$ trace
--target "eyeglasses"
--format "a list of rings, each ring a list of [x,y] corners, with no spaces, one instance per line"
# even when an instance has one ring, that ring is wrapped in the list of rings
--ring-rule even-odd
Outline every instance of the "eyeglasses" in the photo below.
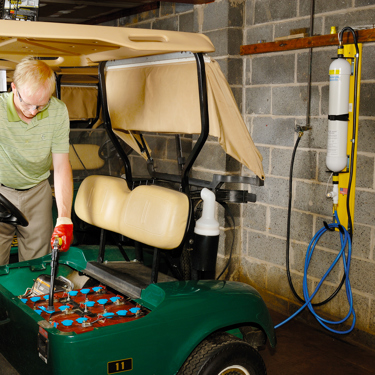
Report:
[[[20,103],[21,103],[26,107],[31,109],[32,110],[37,110],[40,112],[48,108],[50,104],[51,99],[49,99],[48,103],[44,105],[33,105],[28,103],[23,100],[17,88],[17,93]]]

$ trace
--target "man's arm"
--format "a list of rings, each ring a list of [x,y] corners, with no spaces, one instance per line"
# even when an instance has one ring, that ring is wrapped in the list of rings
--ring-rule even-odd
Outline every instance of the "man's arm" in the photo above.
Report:
[[[56,201],[58,212],[58,217],[64,217],[71,218],[71,214],[73,195],[73,188],[72,171],[71,166],[69,160],[69,156],[68,152],[63,154],[52,154],[53,159],[54,175],[54,188]]]
[[[72,169],[69,160],[69,156],[68,152],[63,154],[52,154],[54,171],[54,189],[58,215],[56,225],[51,240],[52,247],[56,236],[60,237],[62,240],[61,250],[64,251],[68,250],[73,237],[73,225],[71,219],[71,213],[73,197],[73,188]]]

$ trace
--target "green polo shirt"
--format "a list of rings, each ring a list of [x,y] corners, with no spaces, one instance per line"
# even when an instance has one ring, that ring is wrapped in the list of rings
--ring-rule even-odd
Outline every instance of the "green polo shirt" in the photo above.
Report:
[[[4,93],[0,95],[0,183],[6,186],[18,189],[27,189],[32,187],[49,177],[52,160],[52,153],[69,153],[69,117],[66,105],[61,101],[52,96],[49,107],[45,110],[37,114],[28,124],[21,120],[16,111],[13,101],[13,93]]]

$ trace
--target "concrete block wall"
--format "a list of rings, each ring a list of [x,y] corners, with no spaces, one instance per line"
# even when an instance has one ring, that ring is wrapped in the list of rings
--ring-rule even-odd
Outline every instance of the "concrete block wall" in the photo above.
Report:
[[[212,3],[209,7],[178,3],[160,3],[160,9],[123,18],[106,24],[112,26],[159,29],[187,32],[201,32],[209,36],[215,46],[216,50],[212,55],[219,63],[223,72],[231,85],[235,97],[240,108],[242,108],[242,91],[243,59],[238,53],[243,40],[243,34],[245,1],[241,1],[235,6],[226,1]],[[241,165],[232,158],[226,155],[214,137],[209,137],[207,142],[197,160],[192,176],[210,181],[213,173],[225,174],[230,173],[241,174]],[[221,231],[217,269],[219,274],[224,268],[233,246],[233,260],[229,271],[234,274],[239,268],[239,258],[241,239],[239,227],[240,209],[236,207],[230,207],[236,221],[236,228],[234,228],[231,219],[225,219],[224,209],[218,206],[218,218],[221,225]],[[164,145],[164,147],[156,147],[156,151],[153,155],[158,172],[177,173],[175,158],[176,153],[174,138],[157,134],[146,136],[152,150],[156,145]],[[145,161],[133,152],[130,156],[133,173],[143,176],[147,174]],[[196,137],[190,138],[186,137],[182,138],[185,157],[193,145]]]
[[[286,275],[286,238],[289,173],[292,151],[297,138],[296,125],[310,124],[313,128],[304,134],[297,150],[294,167],[291,227],[290,259],[292,279],[298,294],[302,296],[302,282],[307,246],[314,235],[323,225],[323,221],[331,222],[332,202],[324,197],[331,185],[325,164],[327,141],[328,89],[328,70],[332,57],[336,56],[337,47],[314,48],[312,55],[311,115],[307,122],[307,83],[309,68],[308,49],[283,52],[244,56],[243,96],[245,105],[243,115],[254,141],[265,158],[264,163],[266,178],[264,187],[251,189],[258,194],[258,202],[253,206],[246,206],[243,211],[241,279],[265,290],[268,303],[289,314],[295,311],[298,305],[290,290]],[[375,240],[375,189],[374,170],[375,150],[374,146],[375,132],[373,97],[375,68],[371,62],[375,47],[374,43],[363,44],[363,64],[360,100],[357,174],[353,248],[350,278],[357,317],[356,329],[348,338],[375,348],[375,276],[374,244]],[[291,29],[310,27],[310,1],[294,0],[282,0],[275,3],[270,0],[246,0],[245,15],[244,44],[254,44],[261,40],[268,42],[277,37],[288,36]],[[315,35],[329,34],[331,26],[335,26],[340,30],[347,25],[356,28],[373,28],[372,20],[375,10],[375,1],[339,0],[335,1],[315,1],[314,25],[313,30]],[[340,241],[337,233],[327,233],[318,243],[308,271],[308,287],[313,291],[339,251]],[[338,320],[346,316],[348,309],[344,288],[332,301],[315,310],[321,314]],[[315,300],[317,302],[324,300],[335,290],[343,275],[343,267],[340,263],[333,270],[322,286]],[[258,265],[262,271],[251,273]],[[314,320],[305,313],[304,318]]]
[[[310,26],[310,0],[217,0],[209,4],[196,6],[176,3],[162,4],[158,10],[117,20],[115,24],[120,26],[163,29],[205,33],[213,42],[217,50],[212,55],[219,63],[228,80],[252,137],[262,155],[266,178],[264,187],[250,187],[251,191],[257,193],[257,203],[237,206],[235,212],[236,229],[235,248],[235,260],[226,277],[250,283],[260,291],[269,306],[287,314],[294,312],[299,305],[288,284],[286,274],[286,236],[290,162],[293,148],[297,138],[296,125],[306,125],[308,64],[308,50],[301,50],[245,56],[240,56],[240,45],[272,41],[277,37],[288,36],[291,29]],[[310,124],[313,128],[304,134],[297,151],[294,166],[290,256],[292,278],[297,292],[302,295],[303,266],[307,247],[314,234],[323,226],[323,221],[331,221],[332,204],[325,197],[329,175],[325,166],[327,133],[328,95],[328,68],[336,52],[336,46],[313,49]],[[350,276],[357,319],[356,330],[346,338],[375,348],[375,107],[373,103],[375,88],[375,69],[372,62],[375,54],[375,43],[365,43],[363,47],[362,75],[360,103],[356,197],[352,263]],[[332,25],[341,30],[344,26],[374,28],[375,0],[315,0],[314,34],[328,34]],[[327,233],[317,245],[308,274],[308,287],[313,290],[337,254],[340,246],[336,233]],[[216,171],[249,175],[253,173],[225,157],[215,139],[210,138],[205,150],[206,157],[202,156],[195,173],[201,177]],[[344,287],[331,302],[316,310],[336,320],[344,316],[348,312]],[[221,207],[218,211],[224,236],[220,243],[218,269],[222,269],[232,245],[232,224],[224,220]],[[343,271],[341,262],[326,279],[316,300],[321,300],[332,294],[342,277]],[[305,312],[300,316],[319,327],[310,313]],[[172,152],[162,152],[160,158],[165,160]]]

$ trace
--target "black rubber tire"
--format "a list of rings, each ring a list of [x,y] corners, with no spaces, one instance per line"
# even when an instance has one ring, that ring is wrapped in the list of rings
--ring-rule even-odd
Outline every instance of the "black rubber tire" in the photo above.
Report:
[[[254,348],[244,341],[232,335],[225,333],[218,333],[209,337],[197,346],[185,362],[178,373],[178,375],[266,375],[266,368],[263,360],[259,353]]]

